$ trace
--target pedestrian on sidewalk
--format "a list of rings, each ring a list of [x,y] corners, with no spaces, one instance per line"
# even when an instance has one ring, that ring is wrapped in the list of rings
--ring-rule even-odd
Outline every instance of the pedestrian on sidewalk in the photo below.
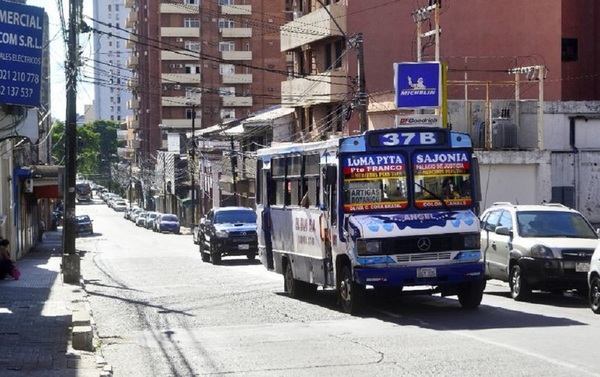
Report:
[[[2,280],[8,275],[14,276],[17,281],[20,274],[19,272],[15,275],[14,271],[17,270],[16,266],[15,261],[11,259],[11,256],[8,247],[10,243],[8,239],[0,239],[0,280]]]

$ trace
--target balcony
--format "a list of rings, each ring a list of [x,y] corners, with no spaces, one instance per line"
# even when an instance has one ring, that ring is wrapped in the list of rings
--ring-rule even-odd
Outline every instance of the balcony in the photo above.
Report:
[[[161,27],[161,37],[179,37],[200,38],[200,28],[184,27]]]
[[[160,3],[160,14],[192,14],[199,15],[199,5],[189,4],[185,4],[184,7],[181,3]]]
[[[250,5],[222,5],[221,8],[221,14],[224,15],[248,15],[248,16],[252,14],[252,6]]]
[[[127,101],[127,108],[131,110],[134,110],[139,109],[140,105],[140,101],[136,99],[132,99]]]
[[[131,147],[135,149],[139,149],[141,144],[140,140],[132,140],[131,143]]]
[[[348,88],[347,75],[347,71],[342,69],[330,71],[323,74],[310,76],[306,78],[298,78],[281,82],[281,89],[282,105],[294,107],[328,103],[340,101],[344,99],[347,86]]]
[[[130,34],[128,39],[126,43],[126,47],[129,49],[134,49],[136,46],[138,39],[137,35]]]
[[[161,84],[190,84],[201,85],[201,75],[197,73],[190,74],[184,73],[165,73],[161,74]]]
[[[137,77],[133,77],[127,80],[127,86],[128,90],[133,90],[139,87],[139,80]]]
[[[134,130],[139,128],[139,121],[136,116],[130,115],[128,116],[126,116],[126,121],[127,129]]]
[[[129,131],[127,130],[117,130],[116,132],[117,136],[117,140],[119,141],[123,141],[128,139]]]
[[[347,32],[346,19],[347,21],[347,7],[341,3],[336,3],[328,6],[327,7],[331,15],[323,7],[316,10],[285,24],[281,29],[281,51],[288,51],[298,48],[303,45],[309,44],[335,36],[341,36]],[[337,25],[343,30],[343,34],[340,30]],[[332,16],[335,20],[336,22],[333,21]]]
[[[127,147],[122,147],[124,148],[118,147],[117,150],[117,154],[119,157],[128,159],[132,157],[134,152],[133,148]]]
[[[251,84],[253,79],[252,74],[231,74],[227,75],[223,75],[222,78],[222,83],[225,84]]]
[[[131,69],[137,68],[139,64],[139,57],[135,55],[132,55],[128,57],[126,63],[128,68]]]
[[[127,8],[133,8],[136,4],[136,0],[125,0],[124,2],[124,6]]]
[[[251,38],[252,36],[252,28],[223,28],[221,32],[223,38]]]
[[[184,50],[180,50],[176,51],[161,51],[161,60],[179,60],[177,61],[186,60],[198,62],[200,58],[200,54],[195,52]]]
[[[223,60],[234,61],[247,61],[252,60],[252,51],[225,51],[221,53],[221,57]]]
[[[222,106],[227,107],[251,107],[253,104],[252,97],[225,96],[227,97],[222,97]]]
[[[192,119],[184,119],[162,119],[160,128],[165,129],[192,129]],[[195,127],[199,129],[201,125],[201,113],[197,109],[196,113],[197,115],[195,122]]]
[[[190,101],[192,101],[190,98],[180,97],[167,96],[163,96],[162,99],[162,106],[165,107],[190,107]],[[197,103],[198,105],[198,99],[194,99],[193,102]]]
[[[137,10],[132,9],[127,16],[125,24],[127,28],[132,28],[136,25],[138,21],[138,17]]]

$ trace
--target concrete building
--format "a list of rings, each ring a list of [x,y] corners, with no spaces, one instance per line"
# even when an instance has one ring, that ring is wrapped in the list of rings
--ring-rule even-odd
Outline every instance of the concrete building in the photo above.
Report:
[[[94,108],[93,115],[98,119],[120,121],[132,112],[126,106],[132,95],[124,86],[131,75],[126,65],[128,54],[126,48],[126,42],[128,35],[126,21],[128,10],[124,5],[122,0],[94,0],[93,7],[94,29],[104,31],[104,33],[94,33],[94,60],[93,64],[94,70]]]

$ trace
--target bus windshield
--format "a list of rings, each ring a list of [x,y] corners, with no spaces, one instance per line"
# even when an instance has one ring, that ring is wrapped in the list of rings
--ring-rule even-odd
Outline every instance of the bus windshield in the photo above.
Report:
[[[414,180],[415,207],[420,208],[459,207],[472,205],[471,190],[470,161],[470,154],[466,151],[436,151],[434,152],[419,152],[414,154],[412,160],[412,169]]]
[[[406,157],[399,153],[367,154],[346,155],[343,160],[343,175],[344,211],[349,212],[378,210],[403,209],[407,207]]]

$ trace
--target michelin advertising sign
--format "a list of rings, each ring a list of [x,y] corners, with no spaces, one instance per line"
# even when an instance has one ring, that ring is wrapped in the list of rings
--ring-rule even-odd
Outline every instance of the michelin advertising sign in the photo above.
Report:
[[[441,63],[437,62],[421,62],[417,63],[411,62],[405,63],[394,63],[395,102],[397,108],[411,109],[418,108],[436,108],[442,106],[442,78]]]

